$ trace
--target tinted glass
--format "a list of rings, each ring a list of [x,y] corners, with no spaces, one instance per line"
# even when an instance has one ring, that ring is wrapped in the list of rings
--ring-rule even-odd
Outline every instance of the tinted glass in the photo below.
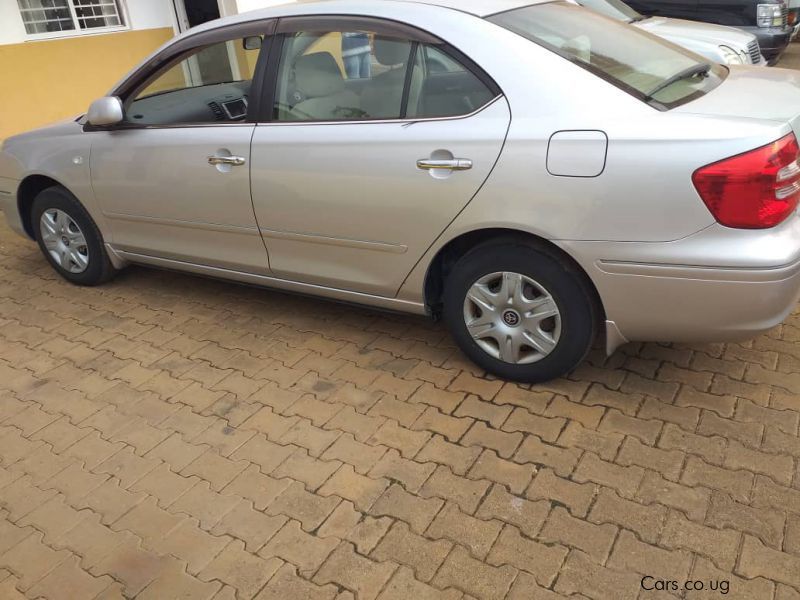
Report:
[[[614,21],[592,11],[567,2],[553,2],[514,10],[489,17],[491,21],[563,56],[569,60],[595,73],[628,92],[661,108],[668,108],[690,100],[709,91],[721,83],[728,70],[717,64],[706,64],[703,58],[619,21]]]
[[[260,50],[246,50],[242,38],[204,47],[195,51],[158,75],[126,103],[126,121],[133,124],[152,125],[167,125],[218,122],[236,122],[246,119],[249,92]]]
[[[407,114],[408,118],[427,118],[459,116],[471,113],[488,103],[495,96],[490,90],[478,77],[456,60],[437,47],[429,45],[421,44],[418,49],[411,81]]]
[[[643,19],[642,15],[620,0],[579,0],[579,4],[584,7],[614,19],[629,22],[635,21]]]
[[[286,36],[283,45],[275,98],[274,118],[279,121],[334,121],[384,119],[396,119],[401,117],[403,94],[412,47],[411,41],[385,37],[368,31],[330,31],[326,32],[299,32]]]

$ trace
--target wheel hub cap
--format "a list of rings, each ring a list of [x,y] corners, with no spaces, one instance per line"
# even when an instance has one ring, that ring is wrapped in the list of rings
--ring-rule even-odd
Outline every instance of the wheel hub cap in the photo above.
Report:
[[[53,260],[63,269],[74,274],[82,273],[89,266],[89,256],[88,247],[85,237],[77,223],[66,213],[59,209],[48,209],[42,215],[40,221],[40,233],[44,247]]]
[[[497,272],[482,277],[468,289],[463,307],[465,324],[469,333],[480,348],[494,358],[512,364],[530,364],[545,358],[555,349],[561,335],[561,314],[553,297],[542,285],[530,277],[515,272]]]

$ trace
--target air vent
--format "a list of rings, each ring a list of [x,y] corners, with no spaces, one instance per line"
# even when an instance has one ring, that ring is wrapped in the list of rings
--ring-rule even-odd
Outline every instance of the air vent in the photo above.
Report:
[[[209,108],[210,108],[214,115],[216,120],[221,121],[225,119],[225,115],[223,110],[221,106],[217,102],[213,101],[208,103]]]
[[[753,64],[758,64],[761,59],[760,46],[758,40],[753,40],[748,44],[747,49]]]

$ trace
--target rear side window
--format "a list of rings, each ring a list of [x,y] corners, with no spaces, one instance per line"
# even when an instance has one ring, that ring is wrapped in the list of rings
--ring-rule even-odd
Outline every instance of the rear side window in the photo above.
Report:
[[[410,89],[408,111],[408,118],[429,118],[461,116],[476,111],[494,98],[495,94],[479,77],[437,46],[422,44],[418,47],[415,63],[415,71]]]
[[[381,36],[369,31],[355,31],[299,32],[284,37],[279,69],[273,118],[279,121],[352,121],[376,119],[397,119],[401,117],[404,91],[414,43],[409,40]]]
[[[556,53],[659,109],[667,109],[685,103],[714,89],[727,75],[727,69],[717,64],[706,63],[703,58],[628,25],[567,2],[552,2],[517,9],[492,16],[487,19]]]
[[[354,28],[340,31],[299,31],[284,36],[276,86],[273,119],[277,121],[300,122],[385,120],[435,118],[466,115],[482,107],[497,95],[475,72],[439,46]]]

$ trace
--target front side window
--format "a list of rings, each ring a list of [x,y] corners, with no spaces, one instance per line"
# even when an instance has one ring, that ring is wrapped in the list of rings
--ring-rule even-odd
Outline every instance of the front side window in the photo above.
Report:
[[[261,46],[260,38],[249,37],[209,45],[192,51],[152,77],[125,102],[125,122],[134,125],[169,125],[236,122],[245,121],[248,111],[250,90]]]
[[[680,105],[708,92],[718,86],[727,75],[727,69],[719,65],[704,62],[701,57],[623,23],[615,21],[571,3],[559,1],[521,8],[491,16],[489,20],[559,54],[574,63],[594,73],[638,98],[658,108],[665,109]]]
[[[277,80],[273,118],[278,121],[349,121],[433,118],[468,114],[484,105],[496,95],[481,80],[438,45],[385,36],[373,31],[352,31],[298,32],[285,36]]]
[[[123,14],[118,0],[17,0],[24,25],[28,34],[40,34],[44,33],[92,30],[101,28],[120,27],[125,25]]]

